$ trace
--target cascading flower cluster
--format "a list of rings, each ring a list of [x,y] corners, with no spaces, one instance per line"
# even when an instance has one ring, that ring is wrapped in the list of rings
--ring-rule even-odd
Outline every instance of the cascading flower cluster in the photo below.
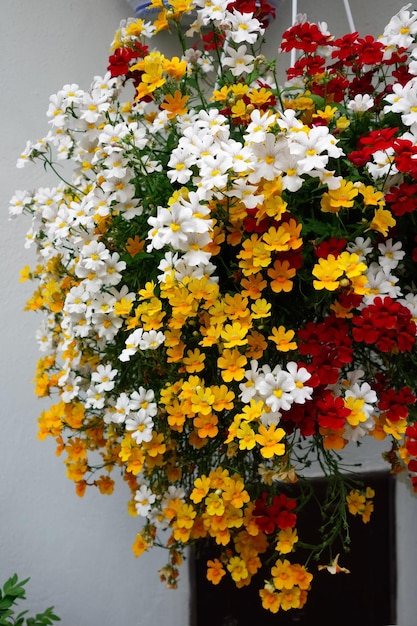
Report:
[[[260,591],[263,606],[273,612],[303,607],[314,575],[296,560],[297,549],[305,544],[296,527],[310,493],[307,469],[315,459],[339,499],[336,510],[313,554],[337,563],[331,548],[336,539],[348,540],[344,520],[348,511],[368,522],[373,506],[371,489],[357,483],[339,453],[369,437],[392,440],[392,449],[386,456],[395,472],[407,468],[417,491],[416,364],[417,291],[415,281],[417,257],[417,13],[405,6],[390,22],[379,39],[354,33],[335,39],[325,25],[300,20],[285,32],[279,52],[298,51],[284,87],[279,87],[274,62],[261,55],[262,38],[274,11],[266,2],[152,0],[152,7],[160,9],[154,22],[133,18],[122,24],[113,41],[107,75],[95,78],[88,92],[70,83],[49,99],[49,130],[46,138],[27,145],[17,164],[40,160],[60,177],[56,187],[17,192],[11,201],[11,216],[26,213],[33,217],[26,245],[37,247],[38,266],[22,270],[22,277],[38,284],[26,308],[44,314],[37,336],[42,355],[36,370],[36,395],[57,398],[39,417],[39,438],[54,437],[79,497],[93,484],[105,495],[114,491],[113,469],[119,469],[131,492],[128,511],[145,519],[132,547],[136,556],[161,543],[169,549],[169,563],[159,574],[174,588],[185,548],[207,541],[214,546],[206,577],[216,585],[227,575],[243,588],[263,566],[265,585]],[[149,44],[164,28],[178,33],[178,56],[169,57]],[[195,20],[184,36],[180,19],[196,8]],[[63,161],[70,161],[74,173],[69,181],[61,174]],[[331,505],[321,503],[324,520]]]

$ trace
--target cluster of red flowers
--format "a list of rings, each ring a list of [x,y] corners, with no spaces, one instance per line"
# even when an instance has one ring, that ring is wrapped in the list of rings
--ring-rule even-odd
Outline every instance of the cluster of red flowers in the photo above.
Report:
[[[288,497],[282,493],[272,498],[271,504],[267,504],[269,496],[266,492],[263,492],[260,498],[255,501],[255,507],[253,512],[257,525],[261,532],[268,534],[272,534],[277,529],[282,530],[295,527],[297,518],[296,513],[293,512],[297,505],[296,500]]]
[[[409,387],[404,386],[399,390],[395,390],[391,388],[379,390],[379,399],[378,408],[385,413],[386,417],[392,422],[397,422],[401,419],[406,419],[409,414],[409,407],[416,402],[416,398]]]
[[[413,348],[415,343],[416,329],[416,325],[412,318],[410,311],[397,301],[393,301],[390,297],[376,297],[373,303],[363,308],[360,313],[352,318],[352,322],[355,327],[352,331],[354,339],[358,342],[363,342],[367,344],[374,344],[382,352],[387,353],[410,352]]]
[[[325,97],[331,95],[331,99],[335,102],[343,102],[347,92],[352,99],[358,94],[372,93],[374,89],[373,84],[373,78],[376,71],[382,66],[387,66],[398,81],[404,84],[410,79],[409,73],[404,69],[406,57],[401,49],[395,50],[389,58],[384,56],[384,45],[370,35],[360,39],[357,32],[349,33],[338,39],[332,39],[331,35],[325,33],[314,23],[303,22],[294,25],[285,32],[281,47],[282,52],[289,52],[293,49],[303,51],[303,56],[294,63],[287,73],[289,79],[302,76],[312,93]],[[321,55],[321,48],[329,46],[333,49],[331,55],[333,63],[329,66],[325,57]],[[321,76],[326,72],[326,83],[315,80],[317,76]],[[352,76],[350,80],[345,76],[347,67],[351,70]],[[383,89],[378,96],[381,101],[386,93]]]
[[[148,53],[148,46],[145,46],[137,41],[132,43],[132,47],[120,47],[115,50],[113,54],[109,56],[109,61],[108,70],[112,77],[123,76],[129,74],[129,78],[133,78],[132,72],[130,72],[130,67],[132,60],[145,57]]]

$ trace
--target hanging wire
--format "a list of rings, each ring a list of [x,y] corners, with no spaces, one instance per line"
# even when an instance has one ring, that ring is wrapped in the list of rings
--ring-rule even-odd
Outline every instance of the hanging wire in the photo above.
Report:
[[[297,0],[292,0],[292,22],[291,20],[292,25],[295,25],[297,19],[298,9],[297,4]],[[294,66],[296,59],[296,50],[292,48],[291,53],[291,67]]]
[[[356,30],[351,10],[349,2],[349,0],[343,0],[344,2],[345,11],[349,26],[350,29],[352,33],[356,31]]]

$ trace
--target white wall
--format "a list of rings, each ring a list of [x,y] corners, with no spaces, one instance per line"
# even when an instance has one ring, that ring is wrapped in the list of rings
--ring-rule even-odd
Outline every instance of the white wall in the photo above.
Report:
[[[49,96],[67,82],[77,82],[86,89],[93,75],[104,73],[109,44],[120,20],[131,13],[125,0],[0,0],[0,207],[0,292],[3,296],[0,311],[0,534],[0,582],[16,570],[21,577],[31,576],[28,592],[31,609],[37,611],[54,604],[64,626],[187,626],[189,597],[186,566],[183,570],[183,583],[178,591],[167,591],[159,581],[157,570],[164,563],[165,553],[156,551],[135,560],[130,547],[137,529],[137,521],[127,516],[125,503],[128,495],[123,485],[110,498],[91,491],[82,499],[77,498],[60,459],[55,458],[53,441],[40,442],[36,439],[37,417],[43,405],[33,395],[31,380],[38,355],[34,334],[39,320],[36,315],[22,312],[25,301],[31,294],[31,285],[18,283],[19,269],[33,260],[22,245],[28,225],[24,218],[10,223],[7,214],[8,201],[15,189],[29,189],[45,183],[39,170],[30,166],[22,170],[15,169],[15,160],[28,140],[44,136],[47,126],[45,114]],[[398,492],[399,626],[416,626],[417,543],[414,530],[417,513],[417,499],[410,496],[406,486],[400,481]],[[380,32],[388,19],[404,3],[390,0],[351,0],[352,13],[361,34]],[[299,0],[298,7],[313,20],[326,20],[332,32],[338,35],[348,30],[342,0]],[[282,31],[290,24],[291,1],[285,0],[279,12],[279,18],[268,34],[268,54],[275,54]],[[379,453],[367,448],[366,464],[369,469],[381,466]]]

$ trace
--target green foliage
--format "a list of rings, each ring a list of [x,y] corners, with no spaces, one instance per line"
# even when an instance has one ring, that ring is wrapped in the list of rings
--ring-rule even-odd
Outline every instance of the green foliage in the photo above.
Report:
[[[55,622],[62,621],[57,617],[53,611],[54,607],[50,607],[41,613],[36,614],[34,617],[27,617],[28,610],[24,610],[17,614],[14,608],[18,601],[25,600],[26,598],[25,586],[29,580],[28,578],[19,582],[17,574],[13,574],[6,582],[0,592],[0,626],[50,626]]]

